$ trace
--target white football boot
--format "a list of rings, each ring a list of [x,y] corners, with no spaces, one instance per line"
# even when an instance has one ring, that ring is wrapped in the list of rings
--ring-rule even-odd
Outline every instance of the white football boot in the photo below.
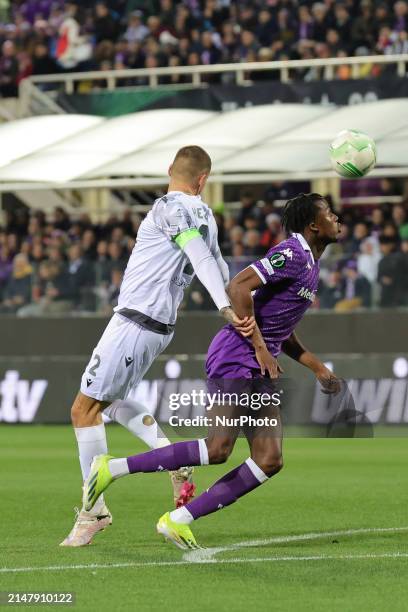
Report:
[[[108,526],[112,524],[112,515],[105,504],[98,515],[92,514],[84,510],[75,509],[76,515],[76,520],[74,526],[69,534],[60,545],[66,547],[78,547],[87,545],[91,543],[94,535],[102,531]]]
[[[179,508],[189,502],[194,496],[196,486],[193,482],[193,475],[194,467],[183,467],[178,470],[169,472],[173,488],[175,508]]]

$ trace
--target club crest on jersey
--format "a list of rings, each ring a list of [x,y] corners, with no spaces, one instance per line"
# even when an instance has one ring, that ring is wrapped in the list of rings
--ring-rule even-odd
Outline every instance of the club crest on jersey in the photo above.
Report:
[[[286,262],[286,258],[284,253],[280,252],[277,252],[272,255],[269,259],[269,261],[273,268],[275,268],[279,269],[284,267]]]

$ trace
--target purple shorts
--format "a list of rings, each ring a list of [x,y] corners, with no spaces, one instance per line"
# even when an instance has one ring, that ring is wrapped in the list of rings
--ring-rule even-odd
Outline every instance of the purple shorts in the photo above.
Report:
[[[207,352],[206,367],[207,378],[247,379],[252,378],[256,378],[261,376],[259,365],[256,359],[252,343],[238,333],[232,325],[227,325],[220,330],[213,339]],[[280,352],[277,346],[268,346],[273,355]]]

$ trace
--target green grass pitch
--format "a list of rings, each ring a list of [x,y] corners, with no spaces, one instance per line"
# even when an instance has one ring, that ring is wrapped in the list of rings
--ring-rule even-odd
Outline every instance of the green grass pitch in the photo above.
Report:
[[[199,542],[206,547],[223,547],[222,552],[209,551],[206,559],[185,560],[183,552],[164,542],[155,534],[155,522],[164,511],[171,508],[171,489],[167,474],[130,476],[114,484],[108,492],[107,500],[114,517],[113,525],[97,537],[91,546],[80,549],[62,549],[57,545],[67,534],[73,523],[73,507],[80,502],[80,476],[74,434],[69,426],[0,426],[1,519],[0,531],[0,591],[73,591],[76,595],[75,610],[126,611],[175,610],[212,611],[284,610],[297,611],[361,611],[408,610],[408,497],[407,440],[402,438],[346,439],[310,439],[288,438],[284,444],[285,468],[279,475],[231,507],[197,522],[193,530]],[[200,490],[207,487],[220,475],[248,457],[245,440],[240,440],[228,465],[196,469],[196,480]],[[110,452],[118,456],[143,451],[143,446],[119,426],[108,426]]]

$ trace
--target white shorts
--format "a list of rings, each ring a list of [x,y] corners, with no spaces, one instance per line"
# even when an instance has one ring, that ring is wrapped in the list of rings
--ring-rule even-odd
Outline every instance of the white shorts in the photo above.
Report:
[[[165,335],[154,332],[142,327],[138,324],[118,314],[114,314],[92,354],[91,358],[82,376],[80,390],[85,395],[101,401],[113,401],[117,399],[125,399],[130,392],[137,386],[157,356],[167,347],[174,334]]]

